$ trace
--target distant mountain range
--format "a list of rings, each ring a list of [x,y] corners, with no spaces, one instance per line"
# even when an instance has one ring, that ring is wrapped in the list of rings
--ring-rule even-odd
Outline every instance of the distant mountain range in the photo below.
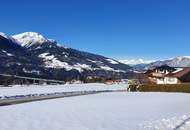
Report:
[[[24,76],[29,76],[43,78],[62,80],[67,81],[75,79],[80,80],[84,80],[94,78],[94,77],[107,79],[112,78],[130,78],[134,76],[133,68],[116,60],[99,55],[81,51],[74,49],[65,47],[61,44],[57,43],[56,40],[46,38],[40,34],[35,32],[27,32],[12,36],[9,36],[3,33],[0,33],[0,58],[1,62],[0,67],[0,73],[7,74],[19,75]]]
[[[145,71],[145,70],[154,68],[159,66],[166,65],[173,67],[190,67],[190,56],[180,56],[178,57],[166,60],[158,61],[153,61],[149,63],[148,63],[149,61],[140,60],[140,63],[139,60],[132,60],[134,61],[133,63],[135,64],[131,64],[131,62],[121,62],[124,61],[128,61],[126,60],[120,60],[120,62],[124,63],[128,65],[129,65],[135,69],[133,70],[141,71]]]
[[[140,59],[134,60],[136,59],[131,59],[129,60],[119,60],[120,62],[128,65],[133,65],[131,66],[135,65],[144,64],[148,64],[154,62],[154,60],[148,60]]]

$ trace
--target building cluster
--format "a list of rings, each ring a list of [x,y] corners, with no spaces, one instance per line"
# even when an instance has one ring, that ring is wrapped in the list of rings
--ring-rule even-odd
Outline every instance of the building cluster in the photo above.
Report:
[[[190,82],[190,67],[171,67],[166,65],[162,65],[164,66],[157,67],[151,70],[149,70],[144,73],[147,77],[150,83],[161,84],[177,84],[186,83]]]

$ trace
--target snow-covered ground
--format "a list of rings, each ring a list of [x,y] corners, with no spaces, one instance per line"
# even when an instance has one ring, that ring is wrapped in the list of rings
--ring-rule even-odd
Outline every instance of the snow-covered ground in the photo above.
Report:
[[[89,84],[77,84],[59,85],[32,85],[28,86],[24,85],[25,86],[16,85],[12,87],[0,87],[0,96],[10,96],[19,95],[36,94],[46,93],[63,92],[79,91],[83,91],[100,90],[116,90],[127,89],[128,85],[126,84],[121,84],[109,85],[97,83],[93,83]]]
[[[111,93],[104,93],[89,95],[82,96],[48,100],[22,104],[7,106],[0,107],[0,129],[3,130],[52,130],[119,130],[171,130],[181,123],[186,119],[190,117],[190,94],[178,93],[140,93],[136,92],[132,93],[126,92],[115,92]],[[180,130],[190,130],[190,123],[188,120]]]

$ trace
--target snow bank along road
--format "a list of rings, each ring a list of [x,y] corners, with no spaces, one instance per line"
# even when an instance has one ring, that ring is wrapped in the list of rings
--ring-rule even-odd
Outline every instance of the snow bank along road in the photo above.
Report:
[[[178,93],[140,93],[136,92],[132,93],[114,92],[112,93],[102,93],[75,97],[54,99],[50,100],[46,100],[38,102],[34,102],[0,107],[0,130],[31,130],[29,129],[38,130],[81,130],[172,130],[181,124],[183,124],[178,130],[190,130],[190,121],[187,120],[183,125],[184,121],[190,117],[190,94]]]
[[[69,88],[68,87],[68,85],[64,86],[63,85],[55,86],[42,86],[44,87],[36,86],[26,87],[15,86],[12,88],[2,88],[0,89],[2,94],[5,94],[1,96],[0,97],[0,106],[15,104],[29,102],[34,101],[45,100],[50,99],[67,97],[84,95],[91,94],[106,92],[113,92],[126,90],[126,85],[125,87],[113,86],[109,86],[109,87],[105,85],[104,86],[101,84],[83,84],[83,88],[81,85],[80,87],[81,83],[79,86],[78,84],[76,89],[76,85],[69,85]],[[55,91],[59,91],[63,91],[65,92],[52,92]],[[22,95],[20,94],[20,90],[22,91]],[[42,92],[42,91],[39,90],[43,90],[43,93],[39,93]],[[91,87],[90,86],[90,85],[94,85]],[[87,86],[90,87],[90,88],[87,88]],[[67,89],[68,90],[70,91],[68,93]],[[47,92],[51,92],[52,93],[47,93]],[[35,89],[35,94],[34,92]],[[71,91],[72,89],[72,93]],[[14,94],[16,95],[13,95]]]
[[[29,102],[36,101],[47,100],[49,99],[62,98],[66,97],[79,96],[93,94],[109,92],[118,92],[125,91],[126,93],[126,90],[100,90],[98,91],[82,91],[66,92],[61,92],[51,93],[35,94],[22,95],[8,96],[0,97],[0,106],[11,105],[16,104]]]
[[[92,83],[90,84],[78,84],[60,85],[43,85],[39,86],[39,85],[22,86],[16,85],[12,87],[0,87],[0,96],[12,96],[19,95],[36,94],[50,93],[61,92],[66,92],[83,91],[91,91],[108,90],[122,90],[127,88],[129,86],[126,84],[122,84],[108,85],[97,83]]]

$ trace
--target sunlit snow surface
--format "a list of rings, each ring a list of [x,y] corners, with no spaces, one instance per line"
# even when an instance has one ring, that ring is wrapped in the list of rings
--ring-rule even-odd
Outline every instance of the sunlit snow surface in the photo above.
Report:
[[[108,85],[97,83],[92,83],[90,84],[77,84],[59,85],[26,85],[20,86],[22,85],[16,85],[12,87],[0,87],[0,96],[10,96],[19,95],[36,94],[47,93],[62,92],[79,91],[84,91],[101,90],[120,90],[127,89],[128,85],[126,84],[122,84]]]
[[[30,47],[32,45],[37,44],[35,43],[41,44],[45,42],[46,42],[50,41],[44,37],[40,34],[35,32],[26,32],[24,33],[19,34],[12,36],[12,37],[17,40],[17,41],[21,43],[22,46]]]
[[[22,104],[17,105],[5,106],[0,107],[0,129],[5,130],[31,130],[29,129],[38,130],[106,130],[171,130],[180,124],[185,120],[190,117],[190,95],[181,93],[141,93],[137,92],[132,93],[128,92],[116,92],[112,93],[105,93],[82,96],[72,97],[42,101],[35,102]],[[53,91],[58,90],[63,91],[69,91],[69,84],[66,89],[62,88],[58,86],[55,86],[55,90],[50,86],[47,86],[47,90],[43,88],[44,86],[38,88],[35,86],[28,88],[23,87],[23,88],[18,87],[8,88],[6,89],[14,89],[14,91],[7,91],[7,94],[22,93],[26,93],[26,91],[37,92]],[[103,87],[111,88],[118,87],[118,85],[112,86],[106,86],[102,84],[90,84],[83,87],[80,85],[70,85],[71,90],[83,90],[87,89],[87,86],[92,89],[99,89]],[[186,120],[186,123],[179,129],[184,130],[189,130],[190,122]],[[4,87],[3,91],[6,92]],[[4,93],[0,91],[2,95]]]

